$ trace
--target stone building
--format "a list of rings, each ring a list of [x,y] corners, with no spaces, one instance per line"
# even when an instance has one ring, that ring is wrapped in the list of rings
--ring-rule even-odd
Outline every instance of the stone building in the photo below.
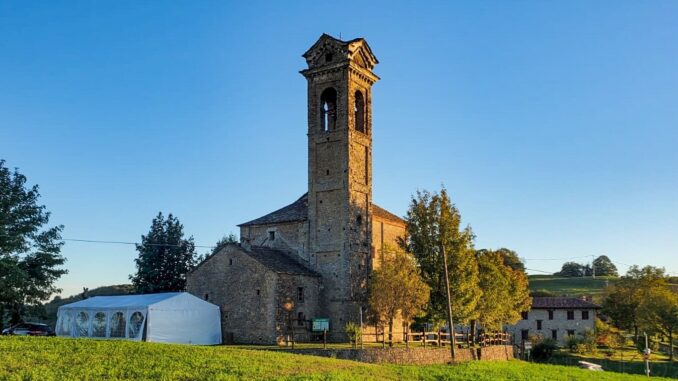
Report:
[[[371,71],[378,62],[364,38],[343,41],[324,34],[304,55],[308,67],[300,72],[308,82],[308,192],[289,205],[259,218],[240,224],[240,244],[228,246],[204,261],[189,275],[187,283],[188,291],[221,306],[223,339],[240,343],[270,343],[280,339],[293,323],[295,336],[303,340],[311,337],[309,318],[330,318],[329,339],[345,340],[344,326],[348,321],[358,322],[361,309],[365,310],[370,272],[379,266],[385,245],[396,245],[396,240],[405,234],[405,221],[372,202],[372,86],[379,78]],[[290,312],[282,311],[284,300],[294,300],[294,309]]]
[[[597,311],[602,307],[582,298],[566,297],[533,297],[531,309],[522,313],[522,319],[515,324],[506,326],[507,331],[513,333],[517,344],[527,339],[531,336],[539,335],[545,338],[554,338],[562,347],[569,336],[579,336],[589,329],[594,329]]]

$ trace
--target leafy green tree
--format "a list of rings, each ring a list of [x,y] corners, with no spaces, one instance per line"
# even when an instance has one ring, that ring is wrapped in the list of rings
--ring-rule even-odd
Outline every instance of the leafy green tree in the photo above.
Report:
[[[603,304],[603,312],[612,319],[613,324],[618,328],[625,330],[632,330],[637,340],[640,325],[638,313],[640,304],[647,293],[656,288],[665,288],[667,284],[666,277],[664,269],[651,266],[640,268],[637,266],[632,266],[627,272],[627,274],[623,276],[614,284],[607,287]]]
[[[595,270],[595,274],[599,276],[611,276],[618,277],[618,271],[616,267],[606,255],[602,255],[593,260],[593,267]]]
[[[506,248],[501,248],[494,251],[501,255],[504,263],[504,265],[508,266],[514,270],[523,272],[524,274],[526,271],[525,266],[518,256],[516,252]]]
[[[40,309],[41,303],[60,290],[56,287],[55,282],[68,271],[59,267],[65,263],[65,258],[59,254],[64,243],[61,239],[62,226],[48,227],[50,215],[45,206],[38,203],[40,196],[38,186],[26,187],[27,178],[16,170],[10,171],[5,165],[5,161],[0,159],[0,329],[4,324],[6,315],[9,314],[10,324],[18,323],[32,310]]]
[[[529,295],[528,280],[524,272],[506,265],[504,248],[496,251],[486,250],[481,250],[477,252],[479,271],[479,284],[483,294],[478,304],[479,321],[486,329],[501,330],[504,323],[513,324],[519,320],[521,312],[529,310],[531,303],[531,299]]]
[[[430,288],[421,278],[415,259],[408,253],[401,249],[385,248],[384,259],[379,268],[373,270],[368,301],[373,315],[379,320],[388,324],[389,328],[389,341],[392,345],[393,323],[398,316],[408,323],[425,308],[428,303],[430,295]]]
[[[477,318],[476,307],[482,293],[478,284],[478,270],[473,243],[475,237],[470,227],[460,229],[461,215],[448,196],[444,187],[439,193],[431,193],[427,191],[419,191],[413,196],[407,214],[407,236],[403,243],[407,251],[413,253],[420,267],[423,279],[431,289],[430,303],[427,310],[429,318],[435,321],[444,321],[447,315],[443,254],[443,248],[448,256],[448,268],[451,293],[453,318],[455,323],[467,323]]]
[[[215,254],[219,251],[225,246],[229,244],[236,244],[239,242],[237,236],[232,233],[228,234],[230,235],[224,236],[218,241],[217,242],[215,246],[212,250],[211,255]]]
[[[137,292],[144,293],[179,291],[185,290],[187,273],[195,266],[196,256],[193,238],[184,239],[183,226],[176,217],[171,214],[166,218],[160,213],[154,218],[148,235],[142,235],[141,244],[135,245],[139,255],[135,260],[137,271],[136,275],[131,275],[130,278]]]
[[[673,339],[673,335],[678,328],[678,296],[666,287],[656,287],[650,289],[643,298],[639,306],[638,315],[639,324],[643,327],[654,333],[658,333],[667,337],[669,341],[670,361],[674,360]]]
[[[581,277],[585,275],[585,267],[579,263],[573,262],[567,262],[562,265],[561,271],[560,271],[553,275],[568,277]]]

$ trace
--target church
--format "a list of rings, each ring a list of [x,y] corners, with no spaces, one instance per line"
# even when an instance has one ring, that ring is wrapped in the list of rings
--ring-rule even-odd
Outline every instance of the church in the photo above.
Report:
[[[383,260],[384,245],[395,246],[398,238],[405,236],[406,222],[372,202],[372,86],[380,78],[372,72],[378,61],[366,41],[361,38],[345,41],[323,34],[304,55],[308,67],[300,72],[308,81],[308,191],[290,204],[261,217],[240,224],[240,244],[229,244],[199,264],[187,277],[187,291],[221,307],[223,343],[253,343],[270,344],[278,342],[292,331],[297,341],[311,340],[313,319],[329,320],[328,340],[343,341],[347,339],[344,329],[346,322],[360,322],[361,315],[368,312],[367,293],[371,273]]]

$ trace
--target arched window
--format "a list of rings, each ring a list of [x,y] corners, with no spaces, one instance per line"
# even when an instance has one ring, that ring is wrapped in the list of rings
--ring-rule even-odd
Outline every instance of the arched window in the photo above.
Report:
[[[354,120],[355,126],[354,126],[356,130],[364,133],[366,131],[365,124],[365,103],[363,95],[360,91],[356,91],[354,97]]]
[[[77,314],[76,319],[76,332],[77,336],[82,337],[87,337],[89,333],[89,316],[86,311],[82,311]]]
[[[136,310],[130,317],[128,328],[128,338],[140,338],[140,334],[141,334],[144,321],[144,317],[142,313]]]
[[[101,312],[96,312],[93,318],[92,323],[92,337],[106,337],[106,313],[99,311]]]
[[[126,321],[125,316],[123,312],[116,312],[111,315],[109,326],[109,337],[114,338],[125,338],[125,333]]]
[[[336,119],[336,115],[337,93],[335,89],[331,88],[326,88],[321,95],[321,131],[324,132],[331,131],[335,129]]]

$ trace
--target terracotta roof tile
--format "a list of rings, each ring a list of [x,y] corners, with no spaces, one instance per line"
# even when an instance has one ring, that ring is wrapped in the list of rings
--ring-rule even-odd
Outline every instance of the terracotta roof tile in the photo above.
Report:
[[[596,304],[581,298],[569,297],[532,297],[532,309],[573,309],[571,308],[581,309],[585,308],[590,309],[600,309],[601,307]]]

